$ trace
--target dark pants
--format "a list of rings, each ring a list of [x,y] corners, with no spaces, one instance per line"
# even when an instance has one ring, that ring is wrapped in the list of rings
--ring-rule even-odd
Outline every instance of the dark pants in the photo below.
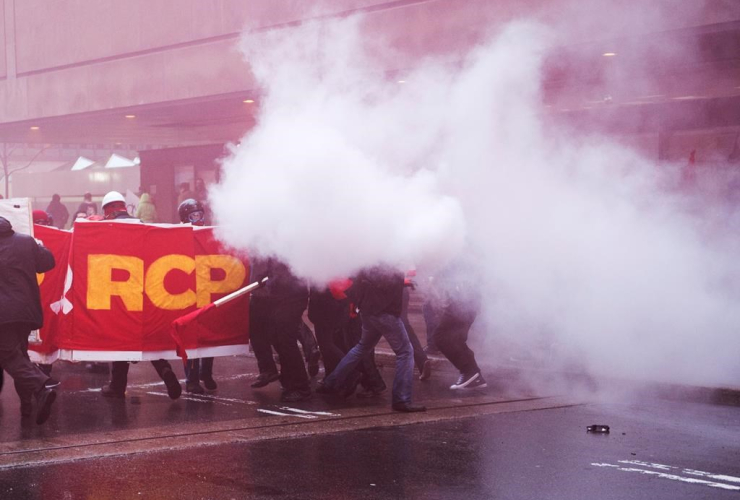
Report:
[[[314,323],[315,331],[319,349],[321,354],[325,370],[325,376],[330,374],[337,366],[346,352],[344,336],[344,332],[340,324],[335,321],[319,321]]]
[[[203,358],[189,359],[185,368],[187,380],[188,383],[199,383],[200,379],[212,378],[212,374],[214,359],[213,357]]]
[[[278,354],[281,363],[280,380],[284,391],[302,390],[309,390],[309,380],[303,358],[297,344],[297,337],[306,305],[306,301],[294,300],[270,300],[260,299],[256,301],[253,297],[250,307],[250,340],[257,360],[260,373],[277,373],[278,371],[272,356],[272,346]]]
[[[477,315],[476,311],[464,311],[457,309],[453,306],[448,306],[441,314],[438,325],[434,333],[435,342],[438,349],[462,374],[471,374],[480,371],[473,352],[467,345],[468,333]]]
[[[414,361],[415,365],[420,372],[422,371],[424,365],[428,359],[427,355],[424,351],[422,346],[415,332],[408,319],[408,308],[410,297],[410,293],[407,287],[403,289],[401,319],[407,332],[409,340],[413,349]]]
[[[427,346],[432,349],[438,349],[434,335],[439,323],[440,316],[439,312],[432,302],[433,301],[425,301],[422,306],[422,314],[425,321],[427,333]]]
[[[114,391],[122,393],[126,391],[127,383],[127,377],[130,363],[125,361],[117,361],[112,363],[112,367],[110,387]],[[152,361],[151,362],[160,377],[164,380],[163,374],[167,371],[172,371],[171,365],[168,361],[160,359]]]
[[[29,359],[27,350],[28,339],[31,329],[25,325],[13,324],[0,325],[0,367],[13,378],[16,390],[21,399],[27,399],[42,389],[49,378],[34,364]]]

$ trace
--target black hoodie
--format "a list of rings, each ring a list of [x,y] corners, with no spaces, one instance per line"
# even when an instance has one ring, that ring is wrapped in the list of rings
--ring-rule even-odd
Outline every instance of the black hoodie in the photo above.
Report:
[[[54,257],[49,250],[38,244],[34,238],[28,235],[18,234],[13,231],[11,223],[6,219],[0,216],[0,326],[11,323],[25,324],[30,329],[40,328],[43,323],[43,319],[36,273],[42,273],[53,269],[55,265]]]

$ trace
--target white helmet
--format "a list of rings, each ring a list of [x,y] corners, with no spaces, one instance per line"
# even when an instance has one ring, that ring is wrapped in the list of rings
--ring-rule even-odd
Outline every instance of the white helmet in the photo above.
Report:
[[[119,192],[115,191],[110,191],[103,197],[102,204],[103,209],[107,205],[113,202],[124,202],[125,204],[125,199]]]

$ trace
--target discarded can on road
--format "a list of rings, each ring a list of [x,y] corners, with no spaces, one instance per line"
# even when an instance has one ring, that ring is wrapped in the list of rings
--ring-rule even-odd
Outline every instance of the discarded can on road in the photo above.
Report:
[[[610,431],[610,427],[607,425],[598,425],[594,424],[596,425],[591,425],[587,427],[587,432],[592,433],[608,434]]]

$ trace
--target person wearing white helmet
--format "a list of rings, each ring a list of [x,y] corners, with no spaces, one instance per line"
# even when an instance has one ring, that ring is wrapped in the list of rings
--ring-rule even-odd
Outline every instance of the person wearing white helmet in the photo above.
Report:
[[[101,391],[103,396],[114,398],[124,398],[127,385],[127,377],[129,369],[129,362],[121,361],[112,362],[111,381]],[[111,191],[104,196],[102,203],[105,220],[120,219],[131,219],[135,218],[128,213],[124,197],[118,191]],[[174,400],[180,397],[182,390],[181,386],[169,362],[163,359],[151,361],[151,362],[157,372],[164,382],[166,386],[169,397]]]
[[[133,218],[127,211],[125,198],[118,191],[109,191],[104,197],[102,201],[102,206],[104,214],[104,218],[108,220],[115,219]]]

